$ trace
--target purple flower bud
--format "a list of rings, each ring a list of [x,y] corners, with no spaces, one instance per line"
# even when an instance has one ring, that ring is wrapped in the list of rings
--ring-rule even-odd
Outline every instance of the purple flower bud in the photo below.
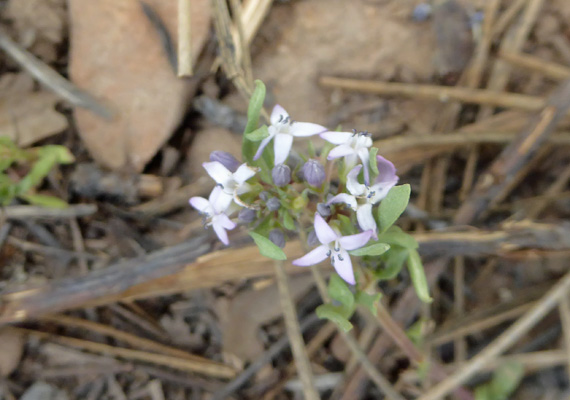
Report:
[[[219,162],[232,172],[235,172],[241,164],[233,155],[227,152],[221,151],[213,151],[210,155],[210,161],[215,162],[215,161]]]
[[[266,202],[267,209],[271,211],[276,211],[280,208],[281,204],[280,200],[278,198],[274,197],[273,197]]]
[[[323,217],[327,217],[331,215],[331,211],[330,206],[325,203],[318,203],[317,206],[317,212]]]
[[[281,248],[285,247],[285,238],[283,232],[279,229],[274,229],[270,231],[269,235],[269,239],[277,246]]]
[[[307,242],[308,246],[313,247],[320,244],[320,243],[316,234],[315,230],[311,230],[309,233],[307,238]]]
[[[291,171],[290,167],[284,164],[278,164],[273,168],[272,172],[272,176],[273,182],[276,186],[281,187],[285,186],[290,182],[291,178]]]
[[[417,22],[421,22],[425,21],[429,18],[432,13],[432,8],[430,4],[426,3],[420,3],[420,4],[416,6],[412,13],[412,19]]]
[[[246,223],[250,223],[254,221],[257,215],[256,211],[252,209],[247,208],[243,208],[239,211],[238,215],[238,219],[242,222]]]
[[[265,191],[264,191],[260,193],[259,196],[261,200],[266,202],[269,198],[269,193]]]
[[[323,184],[325,177],[325,172],[324,167],[316,160],[310,159],[303,165],[302,170],[304,178],[310,185],[315,186],[320,186]]]

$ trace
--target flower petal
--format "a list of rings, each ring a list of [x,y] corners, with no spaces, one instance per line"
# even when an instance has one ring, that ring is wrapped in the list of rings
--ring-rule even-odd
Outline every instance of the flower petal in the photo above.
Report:
[[[242,184],[249,179],[255,175],[256,171],[255,169],[251,167],[244,163],[244,164],[240,165],[236,171],[233,175],[233,178],[237,183]]]
[[[382,182],[375,185],[371,187],[371,190],[374,191],[374,195],[367,201],[371,204],[375,204],[386,197],[386,196],[391,189],[393,187],[397,184],[398,180],[397,176],[393,181],[387,182]]]
[[[366,186],[358,182],[357,178],[362,168],[362,165],[358,165],[351,170],[347,175],[347,181],[346,186],[350,193],[355,196],[359,196],[363,195],[366,191]]]
[[[216,234],[221,242],[225,245],[229,245],[229,241],[227,233],[223,226],[221,224],[213,223],[212,226]]]
[[[354,150],[351,146],[347,145],[339,145],[331,150],[328,155],[327,159],[330,160],[341,157],[343,157],[354,154]]]
[[[363,231],[371,230],[375,232],[377,228],[376,222],[374,218],[372,213],[372,209],[373,205],[371,204],[365,204],[358,207],[357,212],[357,220],[360,227]]]
[[[219,184],[225,187],[232,179],[232,174],[222,163],[215,161],[213,162],[206,162],[202,164],[207,173]]]
[[[285,109],[281,106],[278,104],[276,105],[275,105],[272,111],[270,118],[271,124],[276,124],[280,121],[280,117],[281,115],[283,120],[289,116],[289,115]]]
[[[236,224],[232,221],[229,218],[226,214],[220,214],[215,217],[216,223],[223,227],[223,228],[227,230],[231,230],[235,228]]]
[[[339,241],[342,247],[347,250],[354,250],[364,246],[369,240],[373,236],[373,231],[369,230],[369,231],[362,232],[358,234],[346,236],[339,238]]]
[[[321,216],[321,215],[315,212],[314,222],[314,226],[315,232],[319,241],[323,244],[328,244],[333,241],[337,239],[338,237],[337,233],[331,228]]]
[[[279,133],[275,136],[274,145],[275,161],[275,165],[284,163],[289,155],[293,141],[293,135],[283,133]]]
[[[191,198],[190,198],[189,202],[191,206],[195,208],[197,210],[202,213],[208,214],[212,214],[212,207],[210,206],[210,202],[206,199],[202,197],[198,197],[196,196]]]
[[[317,124],[304,122],[293,122],[290,128],[290,132],[293,136],[298,137],[305,137],[314,135],[326,132],[327,128]]]
[[[352,285],[356,284],[355,283],[355,279],[351,259],[349,255],[346,250],[341,249],[341,251],[335,256],[334,265],[333,265],[336,271],[343,280]]]
[[[344,144],[348,142],[354,134],[351,132],[345,132],[329,131],[320,134],[320,137],[329,142],[338,145]]]
[[[368,148],[359,148],[357,151],[358,155],[362,162],[364,170],[364,181],[366,185],[370,185],[369,166],[369,152]]]
[[[355,196],[344,193],[342,193],[335,196],[328,201],[327,204],[338,203],[344,203],[346,204],[353,209],[356,209],[357,203]]]
[[[317,264],[321,262],[327,258],[327,254],[329,251],[329,247],[326,245],[321,245],[300,258],[292,261],[293,266],[294,265],[303,267]]]
[[[256,153],[253,158],[253,160],[258,160],[261,156],[263,152],[264,149],[274,136],[275,135],[270,135],[261,141],[260,145]]]
[[[379,173],[375,183],[384,182],[390,182],[394,180],[397,182],[398,178],[396,174],[396,169],[393,163],[381,156],[377,156],[377,165]]]

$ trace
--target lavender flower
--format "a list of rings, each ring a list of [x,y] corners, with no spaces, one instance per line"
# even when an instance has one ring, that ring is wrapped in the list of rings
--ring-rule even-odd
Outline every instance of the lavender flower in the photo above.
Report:
[[[374,205],[386,197],[391,188],[397,184],[399,178],[396,174],[396,170],[393,164],[381,156],[377,156],[377,163],[379,174],[372,186],[365,185],[358,182],[357,177],[363,166],[359,165],[352,169],[347,176],[347,188],[350,194],[344,193],[339,194],[329,200],[329,204],[334,203],[344,203],[351,207],[356,213],[359,226],[363,230],[372,230],[376,236],[377,225],[372,213],[372,209]]]
[[[364,246],[369,240],[374,232],[366,231],[358,234],[346,236],[341,236],[331,228],[321,216],[317,212],[314,219],[314,230],[321,245],[300,258],[293,261],[292,264],[299,266],[308,266],[317,264],[329,257],[333,266],[338,274],[348,283],[354,285],[355,279],[351,260],[348,251],[357,249]]]
[[[272,171],[272,176],[273,182],[276,186],[281,187],[285,186],[290,182],[291,178],[291,171],[290,167],[284,164],[276,164]]]
[[[302,171],[304,178],[310,185],[318,187],[322,185],[324,181],[326,176],[324,168],[318,161],[313,159],[309,159],[302,167]]]
[[[235,172],[233,173],[220,162],[218,161],[203,163],[203,166],[209,175],[215,180],[217,184],[222,190],[222,194],[218,196],[219,208],[225,210],[231,204],[232,199],[237,203],[243,205],[239,199],[239,195],[246,193],[251,190],[251,186],[245,182],[256,174],[256,169],[248,166],[245,163],[239,166]]]
[[[269,211],[277,211],[281,207],[281,203],[279,199],[275,197],[273,197],[266,201],[266,206]]]
[[[280,229],[274,229],[269,232],[269,239],[277,246],[281,248],[284,248],[286,243],[284,234],[283,233]]]
[[[330,151],[328,157],[329,160],[344,157],[345,164],[347,169],[351,169],[357,164],[357,160],[360,159],[364,167],[364,175],[365,181],[368,185],[369,179],[369,173],[368,169],[369,157],[369,149],[372,145],[372,140],[370,136],[367,132],[358,132],[354,129],[353,132],[335,132],[331,131],[323,133],[320,136],[331,143],[338,145]]]
[[[327,131],[325,127],[313,123],[299,122],[293,121],[285,110],[280,105],[276,105],[273,110],[270,118],[271,124],[268,128],[269,136],[263,139],[254,157],[254,160],[259,159],[264,149],[271,140],[274,139],[274,150],[275,156],[274,163],[275,165],[284,163],[288,156],[293,142],[293,137],[307,137]]]
[[[226,208],[220,208],[223,202],[218,201],[219,197],[224,195],[223,191],[220,187],[216,186],[212,191],[208,199],[200,197],[192,197],[189,201],[190,204],[202,214],[203,214],[206,220],[205,227],[212,226],[216,234],[222,243],[228,246],[229,242],[226,230],[231,230],[235,228],[236,224],[230,220],[228,216],[224,213]]]
[[[210,153],[209,158],[211,162],[219,162],[230,171],[233,173],[237,170],[241,163],[231,154],[227,152],[221,151],[214,151]]]

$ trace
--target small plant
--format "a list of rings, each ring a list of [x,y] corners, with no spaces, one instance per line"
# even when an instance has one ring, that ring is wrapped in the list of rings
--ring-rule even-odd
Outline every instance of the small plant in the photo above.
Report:
[[[296,233],[311,250],[303,257],[293,260],[292,264],[302,267],[316,264],[329,259],[337,274],[330,278],[328,292],[334,303],[321,305],[317,310],[318,316],[334,321],[345,330],[351,329],[350,318],[358,304],[374,311],[380,295],[377,291],[377,281],[395,278],[406,263],[419,298],[426,302],[431,301],[423,268],[414,238],[393,225],[406,208],[410,195],[410,185],[396,186],[399,179],[393,164],[379,155],[368,132],[348,132],[332,131],[314,123],[294,121],[284,108],[278,105],[271,111],[270,125],[258,125],[265,95],[265,87],[262,82],[256,80],[256,87],[249,104],[247,125],[244,134],[242,149],[243,163],[227,153],[213,152],[203,167],[217,184],[208,199],[197,197],[190,198],[190,204],[204,216],[204,226],[213,228],[222,243],[229,244],[227,231],[234,229],[239,223],[247,228],[263,256],[278,260],[286,260],[283,249],[287,233]],[[307,140],[307,152],[298,154],[292,150],[293,141]],[[313,137],[322,142],[317,152]]]
[[[28,149],[21,149],[8,137],[0,136],[0,205],[7,206],[16,199],[21,199],[31,204],[49,207],[66,207],[67,203],[60,199],[55,197],[37,194],[35,190],[52,169],[58,164],[68,164],[74,161],[74,157],[65,146],[49,145]]]

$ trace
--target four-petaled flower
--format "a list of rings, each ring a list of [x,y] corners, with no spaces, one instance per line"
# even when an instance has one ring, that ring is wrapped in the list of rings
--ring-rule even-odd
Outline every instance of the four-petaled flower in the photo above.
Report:
[[[275,156],[274,163],[276,165],[284,163],[288,157],[293,141],[293,137],[307,137],[327,131],[326,127],[312,123],[293,121],[283,107],[276,105],[273,110],[270,118],[271,124],[268,128],[269,136],[263,139],[253,159],[256,160],[260,158],[264,149],[271,140],[274,139],[274,152]]]
[[[345,203],[356,212],[357,220],[359,225],[362,230],[372,230],[376,236],[377,225],[373,216],[372,209],[375,204],[384,199],[392,187],[395,186],[399,179],[396,174],[396,170],[393,164],[381,156],[377,156],[377,163],[379,174],[371,187],[358,182],[357,177],[362,168],[361,165],[356,166],[348,173],[346,186],[350,194],[344,193],[339,194],[330,199],[327,204],[336,203]]]
[[[308,266],[316,264],[330,257],[331,263],[339,275],[348,283],[354,285],[355,279],[351,260],[348,251],[357,249],[364,246],[369,240],[374,232],[366,231],[358,234],[346,236],[341,236],[330,227],[320,215],[316,212],[314,220],[314,227],[316,235],[321,245],[300,258],[293,261],[292,264],[298,266]]]
[[[222,189],[220,194],[216,200],[218,209],[227,210],[233,199],[237,204],[244,205],[239,198],[239,195],[246,193],[251,190],[251,186],[246,181],[255,175],[256,171],[257,170],[244,164],[240,165],[234,173],[229,170],[221,163],[217,161],[203,163],[203,166],[207,172],[216,182],[218,187]]]
[[[328,160],[344,157],[346,168],[351,170],[357,163],[359,157],[364,167],[364,179],[367,184],[369,181],[369,173],[368,169],[369,157],[369,149],[372,145],[372,140],[368,132],[358,132],[354,129],[353,132],[342,132],[330,131],[320,134],[321,138],[322,138],[333,144],[338,145],[330,151],[328,155]]]
[[[230,220],[228,216],[225,214],[226,208],[220,206],[224,203],[219,201],[219,198],[224,195],[222,188],[217,185],[212,191],[208,199],[200,197],[192,197],[188,202],[203,215],[205,219],[204,227],[212,226],[220,241],[226,245],[229,244],[228,236],[226,230],[231,230],[235,228],[236,224]]]

